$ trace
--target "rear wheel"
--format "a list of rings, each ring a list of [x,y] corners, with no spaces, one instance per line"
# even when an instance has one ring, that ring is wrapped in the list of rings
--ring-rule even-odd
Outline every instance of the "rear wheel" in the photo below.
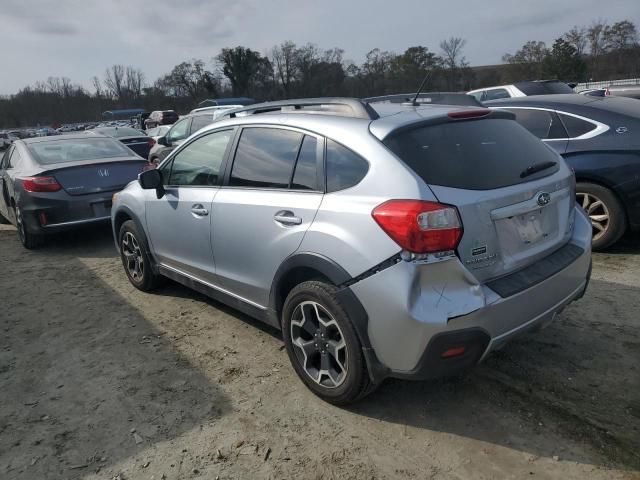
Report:
[[[601,250],[610,246],[618,240],[624,233],[626,229],[626,219],[624,210],[620,202],[612,191],[601,185],[583,182],[576,184],[576,195],[578,204],[584,209],[590,218],[593,230],[592,243],[593,250]]]
[[[334,404],[341,405],[356,401],[372,391],[361,345],[345,309],[335,295],[336,287],[319,281],[307,281],[295,287],[288,295],[283,308],[282,321],[283,335],[288,355],[297,374],[309,389],[324,400]]]
[[[154,273],[151,262],[151,258],[144,241],[135,224],[132,220],[127,220],[122,225],[118,236],[122,263],[128,278],[132,285],[142,291],[151,291],[159,285],[160,281],[160,276]]]
[[[34,233],[29,232],[26,226],[22,212],[19,207],[15,206],[14,209],[14,213],[16,221],[16,226],[19,239],[24,247],[29,250],[36,249],[42,246],[44,242],[42,235],[32,234]]]

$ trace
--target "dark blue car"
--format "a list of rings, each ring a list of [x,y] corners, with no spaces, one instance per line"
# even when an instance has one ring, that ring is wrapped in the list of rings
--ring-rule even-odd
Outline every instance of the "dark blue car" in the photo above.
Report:
[[[518,122],[564,157],[566,161],[575,171],[577,200],[590,216],[593,227],[593,249],[604,249],[617,241],[627,229],[640,230],[640,100],[620,97],[597,97],[570,94],[566,95],[545,95],[503,99],[484,103],[489,107],[505,109],[515,114]]]

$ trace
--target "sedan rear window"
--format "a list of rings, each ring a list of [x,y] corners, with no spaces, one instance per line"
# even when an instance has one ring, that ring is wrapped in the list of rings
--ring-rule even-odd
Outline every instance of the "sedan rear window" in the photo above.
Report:
[[[132,157],[133,153],[119,142],[110,138],[97,138],[90,138],[50,140],[46,141],[26,144],[28,149],[37,162],[42,165],[88,160],[95,160],[107,158],[124,157]]]
[[[145,132],[132,128],[126,127],[114,127],[112,128],[105,128],[95,129],[96,132],[109,136],[118,138],[140,136],[148,136]]]
[[[384,144],[411,168],[428,184],[472,190],[488,190],[517,184],[543,177],[551,174],[558,170],[558,155],[516,122],[508,119],[484,119],[478,120],[451,122],[402,131],[385,139]],[[522,175],[529,167],[541,165],[547,162],[555,162],[554,166],[529,174]]]

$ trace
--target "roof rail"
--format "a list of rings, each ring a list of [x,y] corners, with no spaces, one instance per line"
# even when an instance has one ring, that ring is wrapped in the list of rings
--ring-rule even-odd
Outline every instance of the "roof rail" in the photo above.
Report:
[[[265,113],[281,112],[286,113],[291,112],[325,114],[373,120],[379,118],[377,112],[367,103],[359,99],[354,98],[332,97],[326,97],[322,98],[312,98],[287,100],[266,102],[235,109],[223,114],[218,118],[235,118],[239,116],[251,115]]]
[[[369,103],[395,103],[393,104],[412,102],[415,97],[417,103],[423,105],[435,104],[444,105],[477,106],[483,105],[474,97],[465,93],[453,92],[424,92],[419,94],[416,99],[415,93],[396,94],[374,97],[364,98],[363,101]]]

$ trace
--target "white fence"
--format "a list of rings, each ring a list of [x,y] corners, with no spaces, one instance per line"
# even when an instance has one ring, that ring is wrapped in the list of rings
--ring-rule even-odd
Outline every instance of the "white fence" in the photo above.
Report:
[[[577,92],[587,89],[593,89],[604,88],[616,85],[640,85],[640,78],[635,78],[631,79],[622,79],[618,80],[602,81],[581,83],[577,84],[573,89]]]

